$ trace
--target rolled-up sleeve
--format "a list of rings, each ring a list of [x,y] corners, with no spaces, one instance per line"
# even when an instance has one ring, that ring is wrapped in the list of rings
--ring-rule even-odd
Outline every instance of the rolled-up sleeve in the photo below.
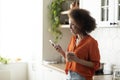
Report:
[[[94,71],[98,70],[100,66],[100,54],[97,41],[93,41],[90,46],[89,56],[89,60],[94,63],[94,68],[93,66]]]

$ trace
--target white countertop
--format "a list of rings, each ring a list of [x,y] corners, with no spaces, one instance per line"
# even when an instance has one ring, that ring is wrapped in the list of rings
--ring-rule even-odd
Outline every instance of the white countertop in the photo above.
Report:
[[[48,67],[55,70],[59,71],[63,73],[65,73],[64,68],[65,70],[65,63],[59,63],[57,64],[45,64],[44,66]],[[95,80],[112,80],[112,75],[96,75],[92,78]]]
[[[59,71],[65,73],[64,71],[65,67],[65,64],[63,63],[59,63],[57,64],[46,64],[43,66],[50,67],[51,68]]]

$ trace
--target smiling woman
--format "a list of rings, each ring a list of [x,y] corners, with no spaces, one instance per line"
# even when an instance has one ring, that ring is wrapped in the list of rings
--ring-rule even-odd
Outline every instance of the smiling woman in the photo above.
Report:
[[[56,49],[57,53],[58,52],[65,58],[66,62],[65,73],[66,71],[67,76],[66,80],[94,80],[92,79],[94,74],[95,74],[95,71],[99,69],[100,65],[100,56],[97,40],[96,40],[88,33],[91,33],[96,27],[95,20],[94,18],[90,16],[89,11],[88,11],[84,9],[74,8],[72,9],[71,9],[68,15],[70,19],[71,25],[70,24],[70,29],[73,34],[72,33],[71,38],[66,51],[64,51],[62,47],[58,44],[53,47]],[[71,54],[73,55],[70,55]]]

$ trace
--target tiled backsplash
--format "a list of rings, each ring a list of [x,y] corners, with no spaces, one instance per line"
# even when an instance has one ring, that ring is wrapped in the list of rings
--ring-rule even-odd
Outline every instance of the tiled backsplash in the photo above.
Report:
[[[101,56],[101,61],[107,63],[116,64],[120,64],[119,59],[120,61],[120,47],[119,49],[120,43],[120,28],[98,28],[93,32],[91,33],[92,35],[98,42]]]
[[[120,61],[119,63],[120,59],[120,47],[119,49],[120,45],[120,28],[98,28],[93,32],[90,34],[98,41],[101,57],[101,62],[105,63],[105,69],[110,70],[111,70],[111,66],[114,64],[115,65],[120,65]]]

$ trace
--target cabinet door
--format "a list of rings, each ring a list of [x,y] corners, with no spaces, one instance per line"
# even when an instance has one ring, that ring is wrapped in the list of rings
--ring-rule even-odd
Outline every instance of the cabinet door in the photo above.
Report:
[[[106,27],[118,27],[120,24],[120,0],[101,0],[101,20],[100,24],[101,24]]]
[[[36,71],[35,75],[35,79],[33,80],[44,80],[43,73],[44,73],[42,69],[41,71],[40,69]]]
[[[52,70],[48,68],[44,68],[44,80],[54,80],[53,70],[52,72]]]
[[[115,9],[114,7],[115,11],[115,25],[120,26],[120,0],[115,0]]]
[[[114,12],[115,5],[115,1],[113,0],[101,0],[100,3],[101,1],[100,9],[101,7],[100,12],[100,26],[103,27],[110,27],[114,26],[114,25],[115,15],[114,17],[115,13],[114,14],[115,10]]]
[[[0,80],[11,80],[11,76],[10,78],[11,74],[10,76],[10,70],[0,70]]]
[[[27,66],[27,63],[23,63],[22,62],[18,63],[11,63],[4,65],[5,64],[0,64],[0,80],[28,80]]]
[[[89,12],[90,10],[91,16],[92,16],[96,19],[97,27],[115,27],[120,25],[120,0],[80,0],[80,8],[83,8],[88,10]]]
[[[100,2],[101,4],[100,0],[80,0],[80,8],[85,9],[89,11],[91,16],[94,18],[95,18],[97,25],[97,27],[100,21]]]
[[[49,68],[44,68],[44,80],[65,80],[65,75],[66,77],[65,73],[63,73],[59,71]]]
[[[45,67],[44,70],[44,80],[60,80],[59,78],[57,79],[56,74],[58,73],[55,73],[55,71],[53,69]]]
[[[100,5],[101,3],[100,8],[101,8],[100,11],[100,19],[99,26],[104,27],[118,27],[120,24],[120,0],[100,0]]]
[[[65,73],[61,73],[60,76],[61,76],[61,80],[66,80],[66,76],[67,77]]]

